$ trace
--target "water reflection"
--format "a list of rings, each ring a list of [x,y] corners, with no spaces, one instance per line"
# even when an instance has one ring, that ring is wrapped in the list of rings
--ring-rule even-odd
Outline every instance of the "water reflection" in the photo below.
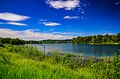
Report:
[[[45,46],[45,50],[46,52],[50,51],[54,51],[58,50],[56,51],[67,52],[78,53],[82,54],[86,56],[110,56],[114,54],[114,53],[118,51],[119,48],[120,50],[120,45],[95,45],[81,44],[77,45],[73,44],[34,44],[31,46],[36,46],[38,49],[43,50],[44,48],[43,47]]]

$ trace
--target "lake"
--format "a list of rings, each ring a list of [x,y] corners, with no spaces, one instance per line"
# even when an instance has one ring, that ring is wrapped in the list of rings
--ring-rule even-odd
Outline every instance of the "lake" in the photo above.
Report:
[[[111,56],[116,52],[117,52],[119,48],[120,50],[120,45],[96,45],[82,44],[31,44],[31,46],[35,46],[36,47],[40,50],[44,50],[44,45],[45,47],[45,52],[52,51],[59,51],[64,53],[69,52],[76,54],[80,53],[81,54],[85,56]]]

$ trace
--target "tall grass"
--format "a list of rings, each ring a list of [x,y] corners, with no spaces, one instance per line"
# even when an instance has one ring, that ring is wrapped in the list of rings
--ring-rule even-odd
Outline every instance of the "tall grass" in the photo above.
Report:
[[[97,57],[87,57],[79,55],[74,55],[70,53],[68,53],[64,54],[57,51],[47,53],[43,53],[43,51],[40,51],[38,50],[34,47],[25,46],[9,45],[5,45],[5,47],[0,47],[0,79],[119,79],[120,77],[120,59],[118,54],[120,51],[118,53],[111,57],[95,58]]]

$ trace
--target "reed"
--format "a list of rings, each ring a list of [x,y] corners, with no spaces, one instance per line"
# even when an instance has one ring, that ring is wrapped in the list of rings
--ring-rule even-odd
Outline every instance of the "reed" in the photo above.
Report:
[[[57,51],[46,53],[42,53],[44,52],[36,49],[38,48],[26,46],[20,45],[22,46],[12,45],[5,45],[4,47],[0,47],[0,79],[119,79],[120,77],[120,60],[119,55],[120,51],[117,52],[114,56],[110,57],[104,57],[100,58],[92,57],[87,57],[79,55],[74,55],[71,53],[64,53],[66,54]]]

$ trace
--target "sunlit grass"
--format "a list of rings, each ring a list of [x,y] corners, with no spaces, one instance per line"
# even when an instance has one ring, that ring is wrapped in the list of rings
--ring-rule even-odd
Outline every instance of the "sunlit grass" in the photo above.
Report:
[[[55,52],[43,53],[42,51],[38,51],[37,49],[33,47],[23,46],[15,46],[7,45],[3,48],[4,47],[0,47],[0,78],[3,79],[119,79],[120,77],[120,58],[116,55],[112,57],[107,58],[109,57],[97,58],[97,59],[93,57],[86,57],[78,55],[74,55],[70,53],[64,54],[61,53],[56,51]]]

